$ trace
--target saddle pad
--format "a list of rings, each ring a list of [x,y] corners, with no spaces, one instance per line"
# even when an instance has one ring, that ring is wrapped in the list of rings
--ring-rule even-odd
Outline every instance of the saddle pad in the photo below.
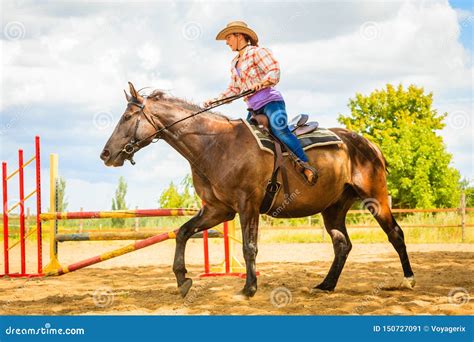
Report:
[[[342,144],[343,142],[335,133],[327,129],[323,128],[319,128],[314,131],[297,137],[302,145],[304,151],[314,147],[330,145],[338,144]],[[255,138],[260,148],[261,149],[274,154],[274,144],[272,140],[258,129],[258,127],[251,125],[245,120],[241,119],[247,126]],[[287,154],[287,151],[282,154]]]

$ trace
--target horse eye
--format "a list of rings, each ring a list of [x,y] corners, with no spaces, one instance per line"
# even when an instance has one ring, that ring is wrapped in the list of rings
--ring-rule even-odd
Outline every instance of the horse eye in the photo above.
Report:
[[[131,115],[129,114],[125,114],[123,118],[124,118],[124,121],[128,121],[131,117]]]

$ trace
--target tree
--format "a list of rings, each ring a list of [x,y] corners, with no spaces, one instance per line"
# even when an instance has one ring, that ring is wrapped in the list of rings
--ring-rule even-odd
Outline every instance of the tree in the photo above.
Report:
[[[458,207],[460,191],[460,172],[450,165],[452,157],[446,150],[442,137],[436,133],[446,125],[442,122],[448,113],[439,114],[432,107],[432,93],[424,94],[424,89],[411,85],[405,91],[401,84],[396,88],[387,83],[386,89],[376,90],[367,96],[357,93],[354,99],[350,99],[348,105],[352,113],[347,116],[340,114],[337,120],[349,129],[359,133],[379,145],[387,160],[389,166],[388,185],[394,207],[424,208],[439,207]]]
[[[182,184],[184,188],[182,196],[182,208],[197,208],[201,206],[201,200],[195,191],[192,180],[192,176],[188,173],[183,179],[181,183]]]
[[[58,210],[59,212],[63,212],[67,210],[68,204],[66,200],[65,192],[66,190],[66,181],[63,177],[59,177],[59,179],[57,185],[57,202]]]
[[[65,192],[66,194],[66,181],[63,177],[59,177],[57,180],[56,187],[56,196],[57,208],[54,208],[54,211],[62,212],[66,211],[69,203],[67,202]],[[47,212],[51,211],[52,210],[48,207]]]
[[[461,182],[461,191],[465,193],[466,207],[470,208],[474,207],[474,188],[469,180],[470,179],[463,179]]]
[[[171,182],[167,189],[164,190],[161,195],[159,201],[161,209],[162,208],[180,208],[182,200],[177,188],[174,184],[175,183]]]
[[[115,198],[112,199],[112,210],[126,210],[128,209],[126,203],[125,198],[127,191],[127,185],[124,178],[120,176],[118,186],[115,192]],[[125,223],[125,219],[123,218],[112,218],[112,226],[115,227],[123,227]]]
[[[181,182],[183,189],[181,193],[177,187],[172,181],[170,184],[162,193],[159,200],[160,207],[165,208],[195,208],[200,207],[201,201],[195,192],[192,182],[192,177],[188,173]]]

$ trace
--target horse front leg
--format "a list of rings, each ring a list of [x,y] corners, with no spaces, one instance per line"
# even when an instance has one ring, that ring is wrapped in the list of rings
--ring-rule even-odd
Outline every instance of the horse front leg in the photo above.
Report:
[[[257,290],[256,263],[256,258],[258,251],[258,236],[259,212],[252,209],[243,213],[239,213],[242,230],[243,242],[243,253],[246,265],[246,282],[241,294],[247,297],[253,297]]]
[[[236,214],[225,210],[207,205],[204,205],[198,213],[198,214],[181,226],[176,236],[176,244],[174,261],[173,266],[173,271],[175,275],[180,293],[184,299],[192,285],[192,281],[190,278],[186,278],[187,271],[185,265],[185,251],[187,242],[191,236],[198,232],[211,228],[225,221],[232,220]]]

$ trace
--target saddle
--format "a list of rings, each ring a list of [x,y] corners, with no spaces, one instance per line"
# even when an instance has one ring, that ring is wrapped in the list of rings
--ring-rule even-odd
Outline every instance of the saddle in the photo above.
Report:
[[[289,122],[288,127],[293,134],[298,137],[299,136],[310,133],[317,129],[319,125],[318,122],[307,122],[310,117],[306,114],[300,114],[295,117]],[[252,113],[250,121],[261,129],[265,131],[269,131],[270,130],[268,117],[263,114],[258,114]]]
[[[285,197],[290,197],[289,192],[288,177],[283,164],[283,154],[282,147],[288,150],[285,145],[276,138],[271,132],[267,116],[263,114],[257,114],[251,110],[251,115],[250,122],[260,128],[260,130],[272,138],[274,145],[274,166],[271,178],[267,183],[265,195],[260,207],[260,213],[268,213],[274,203],[276,195],[279,191],[282,185],[277,181],[278,172],[281,170],[284,191]],[[300,114],[291,120],[288,126],[291,132],[297,136],[297,137],[315,131],[318,127],[318,122],[308,122],[309,116],[305,114]],[[294,166],[298,171],[302,171],[297,169],[299,166],[295,160]]]

